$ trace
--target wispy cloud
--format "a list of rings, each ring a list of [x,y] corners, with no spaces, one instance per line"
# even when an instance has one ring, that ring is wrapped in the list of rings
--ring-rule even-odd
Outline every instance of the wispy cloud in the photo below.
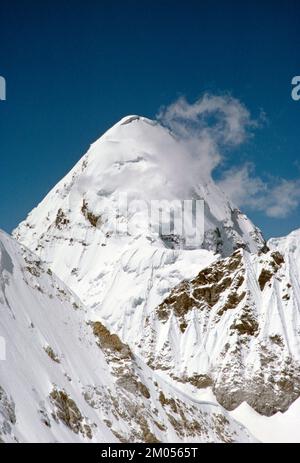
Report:
[[[215,142],[228,144],[237,145],[243,142],[248,134],[248,129],[258,124],[250,118],[250,114],[246,107],[238,100],[229,96],[217,96],[206,94],[204,96],[193,103],[189,103],[183,96],[168,107],[162,108],[158,115],[158,119],[171,128],[173,132],[185,138],[197,137],[205,135],[213,138]]]
[[[185,163],[181,162],[179,170],[182,174],[182,179],[187,178],[183,171],[188,169],[194,179],[213,177],[215,167],[221,168],[225,157],[229,155],[230,148],[237,147],[247,140],[253,133],[253,129],[260,127],[266,118],[265,114],[261,113],[258,120],[253,120],[247,108],[237,99],[227,95],[219,96],[206,94],[201,98],[190,104],[183,96],[167,107],[162,108],[157,116],[158,120],[172,131],[179,139],[187,156]],[[268,217],[284,218],[294,212],[300,204],[300,179],[292,180],[268,177],[268,180],[264,180],[255,174],[255,166],[250,163],[237,167],[237,159],[232,156],[231,160],[233,167],[224,172],[218,182],[219,186],[236,205],[241,208],[245,207],[265,213]]]
[[[254,174],[255,168],[252,163],[248,163],[240,167],[235,166],[223,172],[221,180],[217,182],[219,186],[235,204],[239,207],[252,205],[257,199],[266,193],[267,187],[261,179]]]
[[[268,181],[264,181],[259,177],[255,175],[255,169],[253,164],[246,164],[240,167],[234,167],[224,172],[222,178],[218,183],[220,187],[235,204],[240,208],[247,207],[251,209],[265,213],[268,217],[277,218],[285,218],[292,214],[300,205],[300,179],[289,180],[282,178],[269,177]]]
[[[156,118],[166,126],[177,136],[184,148],[185,152],[189,153],[190,163],[189,169],[196,175],[209,177],[213,171],[223,160],[223,150],[230,147],[237,146],[243,142],[251,134],[251,128],[256,127],[256,122],[251,119],[250,114],[246,107],[233,97],[227,96],[216,96],[207,94],[193,103],[189,103],[183,96],[169,106],[162,108]]]

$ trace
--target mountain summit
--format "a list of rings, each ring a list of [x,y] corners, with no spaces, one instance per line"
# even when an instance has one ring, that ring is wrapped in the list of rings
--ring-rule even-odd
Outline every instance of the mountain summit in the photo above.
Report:
[[[56,233],[58,224],[62,235],[66,229],[73,230],[73,225],[84,227],[101,218],[102,225],[96,234],[99,238],[102,232],[104,241],[107,234],[112,234],[111,225],[116,219],[119,197],[125,192],[130,203],[141,200],[147,201],[204,200],[204,240],[201,247],[223,255],[230,255],[237,247],[243,247],[251,251],[256,251],[263,246],[263,240],[260,232],[245,215],[233,206],[207,173],[202,169],[201,153],[195,158],[186,144],[157,122],[138,116],[129,116],[124,118],[97,140],[74,168],[46,197],[14,234],[21,237],[23,242],[42,246],[47,233]],[[119,223],[125,220],[134,226],[134,238],[141,237],[152,238],[146,218],[139,212],[132,211],[129,217],[118,216]]]
[[[266,244],[260,232],[244,214],[232,205],[212,179],[201,159],[201,149],[196,150],[197,156],[190,145],[157,122],[138,116],[129,116],[124,118],[97,140],[66,177],[62,179],[14,232],[17,241],[31,250],[44,265],[65,284],[70,292],[77,295],[85,309],[85,318],[96,334],[106,333],[131,352],[145,373],[154,374],[165,383],[173,398],[175,389],[190,400],[211,401],[233,413],[238,413],[242,422],[251,426],[251,413],[256,413],[273,426],[273,416],[287,411],[300,395],[299,371],[300,367],[300,346],[298,340],[300,322],[299,255],[299,231],[286,238],[269,240]],[[181,204],[186,201],[201,202],[203,209],[203,240],[196,245],[187,247],[182,235],[174,233],[176,216],[169,204]],[[162,232],[161,224],[155,228],[149,220],[149,207],[154,202],[160,202],[158,218],[165,226],[166,216],[170,221],[169,233]],[[151,439],[169,440],[171,434],[157,434],[151,423],[147,421],[147,430],[151,430]],[[172,408],[171,401],[163,392],[163,402]],[[135,374],[132,364],[127,377]],[[188,227],[194,222],[194,208]],[[140,433],[132,439],[144,440]],[[181,429],[187,440],[193,438]],[[238,411],[246,405],[246,413]],[[263,435],[255,431],[258,440]],[[96,397],[93,389],[92,403]],[[126,197],[126,208],[122,202]]]
[[[162,302],[172,288],[183,280],[195,277],[199,271],[217,259],[219,254],[227,256],[239,247],[255,252],[264,245],[259,231],[246,216],[232,206],[211,178],[195,178],[193,156],[182,142],[167,129],[156,122],[137,116],[125,117],[95,142],[71,172],[55,186],[42,202],[14,232],[14,236],[38,255],[92,310],[96,317],[109,321],[108,325],[127,342],[140,336],[141,328],[148,317],[152,317],[153,309]],[[183,200],[193,198],[204,200],[204,240],[201,246],[193,250],[181,249],[176,236],[163,236],[154,232],[149,226],[147,213],[140,210],[129,212],[125,217],[119,208],[119,196],[125,192],[131,205],[135,200]],[[129,231],[121,237],[115,230],[116,221]]]

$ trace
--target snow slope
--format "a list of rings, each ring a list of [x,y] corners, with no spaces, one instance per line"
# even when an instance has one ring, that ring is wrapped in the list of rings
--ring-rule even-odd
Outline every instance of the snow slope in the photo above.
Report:
[[[278,412],[271,417],[266,417],[259,414],[253,410],[250,406],[245,403],[241,404],[237,409],[231,412],[231,416],[243,423],[253,434],[260,442],[267,443],[300,443],[300,399],[297,399],[285,413]]]
[[[167,441],[175,442],[212,441],[254,441],[250,434],[219,406],[192,400],[160,379],[141,362],[117,336],[113,335],[99,323],[91,323],[87,311],[76,296],[33,254],[4,233],[0,231],[0,334],[6,345],[6,359],[0,359],[0,442],[101,442],[138,441],[148,442]]]

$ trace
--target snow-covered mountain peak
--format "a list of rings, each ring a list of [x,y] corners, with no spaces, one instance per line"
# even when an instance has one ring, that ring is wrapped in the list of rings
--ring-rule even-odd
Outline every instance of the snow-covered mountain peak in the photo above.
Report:
[[[125,376],[116,380],[135,394],[138,390],[148,396],[153,385],[136,374],[136,365],[140,366],[147,377],[158,375],[172,395],[179,389],[191,399],[201,400],[208,395],[231,411],[246,402],[259,413],[269,416],[285,411],[300,396],[299,367],[300,363],[299,328],[300,231],[296,231],[287,237],[274,239],[265,244],[260,232],[244,214],[233,206],[220,190],[210,175],[198,169],[201,150],[192,151],[193,145],[179,138],[157,122],[140,116],[132,115],[124,118],[99,138],[65,178],[61,180],[15,231],[14,236],[38,256],[52,275],[56,275],[77,295],[84,306],[79,324],[87,321],[105,354],[107,339],[120,347]],[[186,234],[175,233],[175,214],[169,212],[175,200],[181,205],[186,200],[199,201],[203,206],[204,235],[202,241],[193,246],[186,246]],[[0,243],[0,280],[4,303],[15,259],[9,259]],[[91,383],[85,391],[88,404],[98,405],[98,386]],[[154,201],[160,201],[160,214],[156,217],[159,227],[155,228],[149,220],[149,209]],[[151,438],[169,439],[173,432],[158,436],[150,421],[145,428],[142,420],[142,430],[150,430]],[[50,403],[62,401],[65,388],[53,389],[50,395]],[[30,259],[27,271],[35,276],[41,266]],[[173,227],[168,234],[160,226],[169,220]],[[146,439],[145,434],[130,435],[126,432],[127,439]],[[164,393],[160,396],[163,404],[169,406],[170,399]],[[137,380],[133,383],[128,378],[128,371]],[[103,362],[114,363],[109,355]],[[33,291],[41,291],[36,284]],[[118,365],[113,373],[121,371]]]
[[[117,123],[92,145],[87,155],[90,164],[97,179],[97,184],[102,185],[99,190],[111,193],[116,191],[131,191],[146,199],[188,199],[199,182],[199,179],[193,179],[194,173],[192,163],[189,170],[190,155],[183,144],[167,129],[155,121],[139,116],[127,116]],[[189,179],[181,178],[189,174]]]
[[[96,320],[100,320],[125,340],[137,338],[146,320],[152,312],[167,296],[171,289],[183,280],[193,278],[204,268],[212,264],[220,255],[229,256],[238,248],[244,248],[255,252],[265,244],[259,231],[244,214],[233,208],[211,178],[194,182],[195,177],[187,178],[185,174],[189,168],[188,160],[191,154],[184,144],[158,123],[136,116],[130,116],[119,122],[96,142],[66,177],[59,182],[40,204],[14,232],[15,237],[38,255],[81,299],[91,311],[91,316]],[[129,207],[136,200],[147,199],[147,204],[154,199],[167,200],[162,209],[167,213],[168,201],[175,199],[189,200],[192,189],[192,198],[204,201],[204,241],[193,247],[185,248],[184,236],[175,233],[165,234],[149,225],[147,210],[120,210],[120,194],[126,193]]]
[[[137,115],[126,115],[128,116],[124,116],[120,121],[116,123],[114,127],[119,126],[130,124],[130,123],[135,122],[146,123],[153,126],[153,125],[157,125],[157,121],[153,120],[143,116]]]
[[[236,248],[242,246],[254,252],[263,245],[263,239],[259,231],[246,216],[232,206],[209,175],[205,177],[188,145],[157,122],[140,116],[127,116],[115,125],[93,144],[88,151],[66,177],[51,191],[40,205],[29,216],[16,233],[17,237],[24,239],[28,235],[24,242],[31,246],[38,238],[39,242],[54,224],[63,232],[63,228],[70,228],[74,233],[74,226],[83,228],[90,222],[92,233],[101,234],[100,227],[105,236],[114,234],[116,226],[131,227],[130,235],[134,237],[143,236],[153,242],[165,246],[165,242],[155,238],[158,227],[152,233],[149,221],[149,208],[153,201],[162,201],[162,210],[168,214],[171,228],[170,201],[202,201],[204,205],[204,242],[198,246],[228,255]],[[182,243],[182,236],[175,236],[175,241]],[[141,200],[146,201],[146,206],[141,211]],[[126,204],[124,207],[124,193],[126,197]],[[95,228],[96,223],[101,226]]]

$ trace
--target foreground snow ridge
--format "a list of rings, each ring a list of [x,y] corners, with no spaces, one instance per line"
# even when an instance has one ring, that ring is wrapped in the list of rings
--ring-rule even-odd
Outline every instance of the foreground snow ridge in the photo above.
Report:
[[[159,442],[171,441],[178,442],[214,441],[221,442],[250,441],[254,440],[245,428],[239,424],[220,406],[190,399],[153,373],[115,334],[111,334],[100,322],[90,322],[88,312],[75,295],[43,264],[29,251],[1,232],[0,236],[1,288],[0,299],[1,321],[1,332],[7,341],[7,359],[0,362],[0,438],[2,442]]]
[[[0,297],[0,334],[6,341],[6,361],[0,361],[0,438],[5,442],[90,442],[243,442],[268,441],[271,436],[261,428],[278,430],[281,422],[287,428],[295,423],[294,407],[300,394],[300,285],[299,232],[266,243],[257,227],[224,196],[212,179],[189,172],[190,159],[183,143],[158,123],[139,116],[128,116],[118,123],[91,146],[89,150],[72,170],[29,215],[13,233],[14,240],[1,232]],[[125,192],[131,200],[173,200],[200,199],[204,201],[204,240],[201,246],[184,250],[177,237],[154,233],[141,210],[122,217],[117,208],[118,196]],[[131,232],[120,236],[112,225],[117,220]],[[254,415],[261,424],[255,430]],[[300,433],[293,432],[294,439],[300,441]]]

